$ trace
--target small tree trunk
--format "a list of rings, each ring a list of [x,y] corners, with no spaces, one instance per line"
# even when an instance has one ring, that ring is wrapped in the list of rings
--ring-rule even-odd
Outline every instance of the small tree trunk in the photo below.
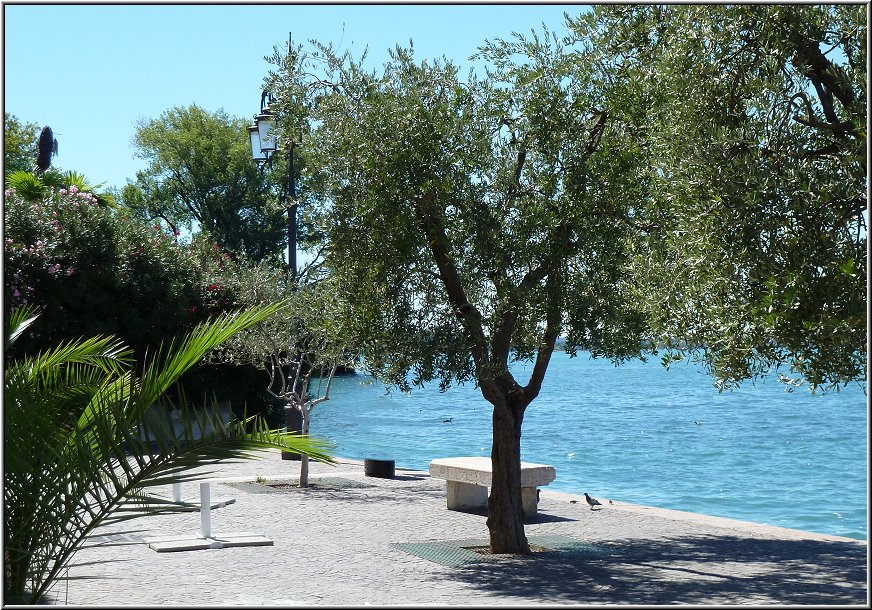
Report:
[[[309,460],[307,455],[301,453],[300,481],[298,485],[302,488],[307,488],[309,485]],[[304,436],[309,434],[310,413],[308,409],[302,404],[299,409],[302,415],[302,428],[301,432]]]
[[[494,406],[493,423],[492,464],[492,485],[488,503],[488,512],[487,525],[489,529],[491,552],[496,553],[531,553],[524,531],[521,486],[520,451],[521,426],[523,418],[524,407],[505,398],[491,397],[491,401]]]

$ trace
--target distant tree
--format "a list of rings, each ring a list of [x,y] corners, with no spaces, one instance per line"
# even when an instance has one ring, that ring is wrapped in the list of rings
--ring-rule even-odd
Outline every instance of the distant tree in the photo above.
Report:
[[[735,386],[742,380],[777,371],[788,383],[824,390],[866,378],[867,305],[867,156],[866,7],[849,5],[793,6],[736,4],[687,6],[600,6],[571,22],[578,65],[596,65],[604,111],[626,123],[634,146],[646,152],[649,160],[634,182],[645,191],[635,215],[649,226],[634,242],[635,296],[661,342],[677,347],[683,345],[709,368],[722,388]]]
[[[148,168],[137,173],[136,180],[122,189],[121,198],[123,203],[147,219],[161,219],[174,231],[196,225],[204,229],[221,248],[235,254],[242,254],[254,260],[280,259],[287,228],[282,207],[278,205],[274,187],[266,174],[259,172],[251,158],[250,145],[245,120],[228,116],[223,110],[211,114],[196,105],[172,108],[156,119],[139,121],[133,141],[138,155],[149,163]]]
[[[6,175],[16,171],[31,171],[38,151],[36,145],[39,134],[39,126],[35,123],[23,123],[14,115],[4,111],[4,171]]]
[[[312,411],[318,405],[329,400],[331,384],[338,368],[352,365],[351,347],[352,341],[346,324],[350,314],[343,306],[344,301],[331,280],[299,284],[298,278],[287,270],[263,265],[236,268],[233,274],[222,279],[222,283],[230,285],[237,296],[237,304],[244,307],[284,303],[283,309],[276,315],[235,335],[222,345],[211,357],[212,361],[235,365],[255,366],[263,371],[264,385],[270,395],[282,402],[285,410],[295,410],[301,414],[301,434],[309,435]],[[308,487],[309,462],[307,455],[301,455],[300,487]]]

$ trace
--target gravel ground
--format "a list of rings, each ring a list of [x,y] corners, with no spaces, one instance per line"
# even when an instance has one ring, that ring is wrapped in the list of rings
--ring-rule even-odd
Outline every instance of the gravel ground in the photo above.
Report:
[[[266,536],[274,545],[157,553],[144,543],[143,538],[200,533],[199,512],[149,517],[97,530],[89,545],[75,556],[66,580],[58,582],[51,594],[57,604],[113,606],[126,605],[240,606],[361,605],[712,604],[868,604],[867,542],[626,503],[600,497],[604,507],[592,512],[579,496],[542,489],[538,515],[525,525],[530,540],[577,540],[577,546],[519,557],[481,555],[481,561],[450,566],[427,557],[427,543],[488,540],[485,515],[446,510],[444,481],[429,478],[428,473],[397,469],[395,479],[366,478],[361,461],[342,459],[334,466],[313,463],[311,476],[322,485],[306,490],[268,486],[299,476],[299,461],[282,461],[276,452],[259,459],[226,464],[212,474],[212,501],[231,499],[235,502],[210,512],[213,538],[245,531]],[[197,483],[183,485],[183,498],[197,496]]]

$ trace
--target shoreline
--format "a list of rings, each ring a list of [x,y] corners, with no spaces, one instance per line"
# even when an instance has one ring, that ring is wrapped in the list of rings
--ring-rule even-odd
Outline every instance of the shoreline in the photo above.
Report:
[[[793,604],[832,605],[868,603],[867,545],[865,541],[622,502],[603,498],[603,508],[592,512],[579,496],[543,487],[537,515],[524,520],[527,539],[549,551],[526,556],[478,556],[465,549],[487,542],[486,514],[446,510],[445,481],[430,478],[427,472],[397,467],[393,480],[365,476],[362,460],[338,457],[335,466],[310,462],[310,481],[321,483],[309,489],[289,488],[281,483],[298,478],[300,461],[285,460],[271,450],[260,458],[219,464],[208,473],[213,501],[233,499],[210,514],[213,539],[244,531],[267,537],[273,545],[157,553],[142,542],[147,538],[199,531],[199,512],[149,517],[99,529],[70,565],[68,581],[56,583],[55,603],[98,605],[375,605],[708,604]],[[459,553],[476,558],[472,563],[450,563]],[[191,497],[198,486],[185,482],[182,497]]]
[[[773,528],[806,534],[810,537],[815,536],[822,540],[849,541],[868,543],[868,535],[864,538],[858,538],[836,534],[762,523],[743,518],[714,515],[681,509],[650,505],[611,498],[604,496],[596,496],[601,499],[612,500],[616,506],[619,502],[623,507],[636,507],[640,510],[653,511],[663,511],[664,516],[675,512],[678,519],[681,514],[690,518],[695,517],[703,521],[708,520],[722,520],[726,523],[734,522],[738,524],[760,528]],[[554,488],[550,485],[541,489],[542,493],[559,494],[577,499],[583,499],[583,493],[575,493]],[[362,466],[364,460],[356,458],[338,457],[336,459],[353,463],[358,463]],[[428,472],[412,468],[402,467],[398,463],[396,469],[412,472]],[[712,521],[713,526],[716,521]]]
[[[826,541],[858,543],[868,545],[868,540],[768,524],[742,519],[733,518],[629,502],[605,496],[596,496],[603,502],[613,501],[608,508],[643,515],[653,515],[678,521],[682,520],[719,528],[738,528],[765,533],[778,533],[794,539],[812,539]],[[540,488],[542,497],[567,502],[574,502],[584,506],[584,495],[553,489],[547,486]],[[259,475],[214,476],[209,479],[217,483],[238,483],[251,481]],[[278,479],[292,479],[299,474],[299,461],[289,460],[283,464],[297,465],[286,472],[270,468],[268,472],[278,472],[272,476]],[[429,478],[429,471],[404,467],[397,465],[395,469],[398,476],[424,476]],[[337,468],[343,465],[363,469],[364,459],[337,457]],[[315,463],[310,461],[310,476],[331,476],[329,466],[319,464],[317,470],[313,469]],[[267,475],[268,480],[273,480]]]

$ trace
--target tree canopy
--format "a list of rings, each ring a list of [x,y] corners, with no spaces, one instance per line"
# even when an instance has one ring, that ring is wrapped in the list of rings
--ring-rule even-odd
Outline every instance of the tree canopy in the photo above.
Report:
[[[267,173],[261,173],[252,161],[245,120],[228,116],[223,110],[211,113],[195,105],[171,108],[156,119],[141,120],[137,125],[134,143],[138,156],[148,161],[148,167],[122,190],[122,202],[148,219],[161,219],[176,231],[196,225],[224,249],[236,254],[242,254],[254,260],[280,259],[286,231],[282,207],[278,205],[274,186]]]

